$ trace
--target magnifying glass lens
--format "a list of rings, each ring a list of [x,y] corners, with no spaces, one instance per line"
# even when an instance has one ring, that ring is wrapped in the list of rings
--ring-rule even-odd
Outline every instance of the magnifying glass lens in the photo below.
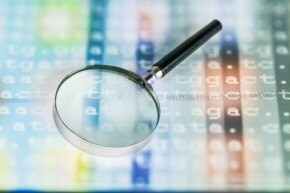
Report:
[[[152,90],[144,85],[137,75],[125,70],[117,68],[107,69],[100,69],[96,68],[83,70],[68,76],[60,85],[57,92],[55,105],[57,113],[61,122],[75,135],[87,142],[100,146],[117,148],[130,146],[141,142],[150,136],[155,129],[159,118],[159,104]]]
[[[80,149],[92,154],[106,156],[115,156],[126,155],[137,151],[144,147],[150,140],[153,132],[158,124],[160,113],[159,102],[151,86],[155,79],[162,78],[195,50],[215,34],[223,28],[219,21],[214,20],[182,43],[154,64],[151,69],[147,71],[143,78],[139,75],[118,67],[103,65],[94,65],[82,68],[68,75],[62,80],[57,89],[55,97],[54,110],[54,117],[56,125],[61,133],[67,140]]]

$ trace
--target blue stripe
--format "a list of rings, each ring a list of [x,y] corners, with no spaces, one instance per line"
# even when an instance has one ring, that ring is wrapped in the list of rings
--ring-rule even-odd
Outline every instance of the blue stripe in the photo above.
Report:
[[[152,154],[151,150],[144,150],[140,153],[138,153],[133,157],[132,170],[132,183],[135,184],[139,184],[148,185],[150,182],[150,166],[152,155]],[[136,64],[137,72],[142,75],[143,74],[147,71],[147,67],[152,66],[154,53],[154,49],[153,42],[151,41],[145,41],[139,38],[137,45],[136,56],[137,54],[136,61],[137,59]],[[139,120],[143,122],[144,122],[150,127],[152,127],[152,122],[151,122],[147,120]],[[139,163],[138,160],[142,160],[142,163]]]
[[[104,53],[103,55],[105,45],[104,44],[105,36],[106,10],[107,1],[103,0],[90,0],[90,19],[88,39],[87,56],[87,65],[101,64],[103,63]],[[95,108],[96,114],[84,115],[84,122],[86,127],[90,127],[95,128],[99,123],[100,100],[92,99],[87,97],[84,102],[84,108],[89,107]],[[93,91],[99,94],[101,89],[101,84],[97,84]],[[96,72],[95,75],[100,76],[99,72]]]

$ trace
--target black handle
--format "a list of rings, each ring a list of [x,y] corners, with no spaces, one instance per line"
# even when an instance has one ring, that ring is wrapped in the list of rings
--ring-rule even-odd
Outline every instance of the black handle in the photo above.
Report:
[[[218,20],[214,20],[211,22],[199,31],[190,37],[158,61],[153,65],[162,71],[162,77],[164,76],[180,63],[183,60],[204,43],[208,40],[214,35],[222,29],[222,25]]]

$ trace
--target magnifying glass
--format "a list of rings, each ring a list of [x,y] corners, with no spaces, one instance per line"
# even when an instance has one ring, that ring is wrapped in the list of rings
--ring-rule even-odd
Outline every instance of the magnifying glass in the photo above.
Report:
[[[151,69],[143,76],[135,73],[115,66],[103,65],[93,65],[81,68],[67,75],[60,83],[56,91],[53,115],[57,127],[65,139],[78,148],[86,152],[96,155],[113,157],[127,155],[135,152],[141,149],[149,143],[160,118],[160,107],[158,99],[151,86],[155,80],[163,77],[189,55],[205,42],[222,29],[221,22],[214,20],[189,38],[153,65]]]

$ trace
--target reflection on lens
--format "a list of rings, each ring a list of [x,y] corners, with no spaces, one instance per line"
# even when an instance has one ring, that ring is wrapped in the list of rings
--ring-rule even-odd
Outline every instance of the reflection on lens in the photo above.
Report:
[[[63,123],[74,133],[88,142],[98,145],[108,147],[124,147],[136,144],[142,141],[151,135],[157,124],[159,117],[159,108],[156,100],[148,90],[127,77],[127,75],[113,71],[97,69],[82,70],[66,79],[59,87],[56,97],[56,109]]]

